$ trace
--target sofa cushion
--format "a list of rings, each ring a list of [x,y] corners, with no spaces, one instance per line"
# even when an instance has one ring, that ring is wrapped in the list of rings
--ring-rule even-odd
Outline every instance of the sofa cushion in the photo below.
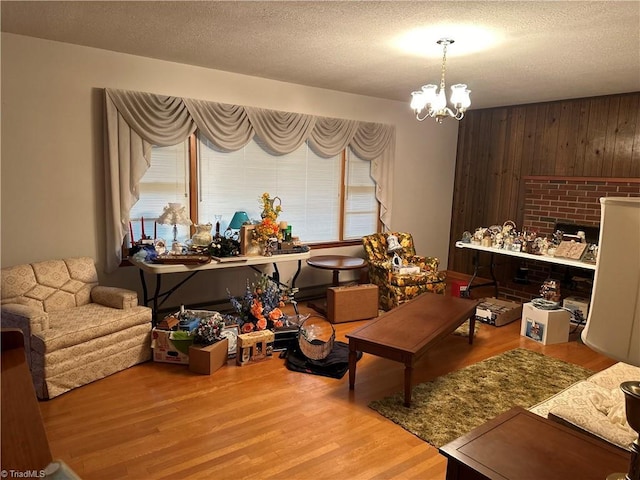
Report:
[[[421,272],[412,274],[398,274],[392,273],[390,276],[390,284],[393,286],[403,287],[415,285],[423,285],[428,282],[432,274],[428,272],[422,271]]]
[[[640,380],[640,367],[630,365],[620,362],[618,362],[612,366],[593,375],[588,379],[590,382],[609,390],[618,389],[623,382],[633,380]]]
[[[64,310],[89,303],[91,299],[91,289],[98,284],[97,274],[93,260],[89,256],[69,259],[39,262],[28,265],[20,265],[2,269],[2,303],[13,303],[27,305],[41,309],[47,312]]]
[[[146,324],[151,329],[151,317],[149,308],[140,306],[123,310],[115,309],[94,303],[90,303],[67,311],[57,311],[49,313],[49,324],[50,328],[34,335],[32,343],[32,349],[43,354],[51,352],[120,331],[136,325]]]
[[[18,299],[37,285],[36,277],[31,265],[16,265],[18,266],[2,268],[1,275],[1,283],[2,303],[22,303]]]
[[[32,264],[36,279],[40,286],[39,298],[43,303],[44,310],[48,312],[63,310],[89,303],[91,289],[98,283],[97,274],[93,260],[89,257],[83,257],[70,259],[45,261]]]
[[[638,436],[627,423],[625,410],[624,395],[618,386],[623,382],[630,380],[640,380],[640,368],[617,362],[615,365],[593,375],[586,380],[575,384],[529,409],[534,413],[580,430],[590,435],[597,437],[626,450],[630,449],[631,442]]]
[[[627,423],[624,407],[624,397],[619,388],[608,390],[590,383],[590,393],[581,399],[573,395],[570,401],[552,407],[549,412],[549,418],[553,420],[559,420],[563,423],[567,423],[619,447],[627,450],[631,450],[631,445],[637,435]]]

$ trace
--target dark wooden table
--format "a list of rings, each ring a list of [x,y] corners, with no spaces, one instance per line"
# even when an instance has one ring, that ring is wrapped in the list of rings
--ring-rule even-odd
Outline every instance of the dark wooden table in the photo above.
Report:
[[[564,480],[569,479],[592,480],[605,480],[610,473],[628,471],[630,454],[618,448],[520,408],[516,407],[475,429],[438,449],[448,459],[446,480],[478,480],[482,479],[503,480]]]
[[[339,286],[339,272],[345,270],[356,270],[364,268],[366,266],[366,262],[363,258],[357,257],[337,255],[321,255],[319,256],[314,256],[308,259],[307,260],[307,264],[313,267],[321,269],[333,270],[332,286]]]
[[[349,387],[354,390],[357,352],[360,351],[403,363],[405,367],[404,378],[404,404],[408,407],[411,402],[412,378],[414,365],[429,349],[451,333],[468,319],[470,320],[469,345],[473,342],[475,323],[475,309],[480,301],[431,293],[423,294],[387,312],[376,319],[346,335],[349,340]]]
[[[357,270],[366,267],[366,262],[363,258],[357,257],[337,255],[318,255],[310,258],[306,260],[308,265],[316,268],[333,271],[332,286],[339,286],[339,273],[343,270]],[[326,298],[316,301],[308,302],[308,306],[314,309],[323,315],[327,314]]]

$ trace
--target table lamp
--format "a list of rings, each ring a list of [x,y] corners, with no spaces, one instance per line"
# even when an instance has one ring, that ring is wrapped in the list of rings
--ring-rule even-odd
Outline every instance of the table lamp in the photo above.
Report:
[[[594,350],[618,361],[640,367],[640,197],[626,198],[608,197],[600,199],[601,207],[601,221],[598,254],[590,307],[587,323],[581,337],[585,344]],[[640,430],[640,379],[628,379],[632,381],[623,382],[620,387],[624,394],[627,422],[637,434]],[[612,473],[606,480],[622,479],[640,480],[640,445],[637,436],[631,447],[631,459],[628,473]]]
[[[239,236],[239,231],[244,223],[250,223],[250,219],[245,211],[236,211],[233,216],[231,221],[225,233],[225,238],[232,238],[237,239]]]
[[[169,203],[164,209],[163,213],[159,217],[157,221],[159,224],[168,225],[173,225],[173,231],[174,235],[173,242],[177,242],[177,225],[191,225],[192,223],[186,211],[186,207],[179,203]]]

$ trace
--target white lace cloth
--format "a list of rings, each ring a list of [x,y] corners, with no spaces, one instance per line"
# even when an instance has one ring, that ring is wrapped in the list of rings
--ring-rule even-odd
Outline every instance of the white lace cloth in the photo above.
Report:
[[[637,435],[626,422],[624,395],[619,387],[622,382],[632,380],[640,380],[640,368],[621,363],[617,363],[611,367],[595,374],[584,381],[579,382],[553,396],[528,410],[541,416],[551,418],[556,417],[563,420],[588,433],[594,435],[622,448],[628,450]]]

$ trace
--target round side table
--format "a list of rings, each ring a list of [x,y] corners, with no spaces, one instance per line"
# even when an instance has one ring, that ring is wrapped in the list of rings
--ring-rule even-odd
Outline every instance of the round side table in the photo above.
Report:
[[[343,270],[356,270],[364,268],[366,266],[366,262],[363,258],[357,257],[337,255],[321,255],[312,257],[306,260],[308,265],[317,268],[334,271],[333,272],[332,286],[339,286],[339,273]]]
[[[322,255],[312,257],[306,260],[309,266],[326,270],[332,270],[333,274],[332,283],[333,286],[339,286],[339,277],[340,271],[347,270],[358,270],[366,267],[366,261],[362,258],[349,256],[335,255]],[[319,301],[308,302],[308,306],[322,314],[327,315],[326,298]]]

